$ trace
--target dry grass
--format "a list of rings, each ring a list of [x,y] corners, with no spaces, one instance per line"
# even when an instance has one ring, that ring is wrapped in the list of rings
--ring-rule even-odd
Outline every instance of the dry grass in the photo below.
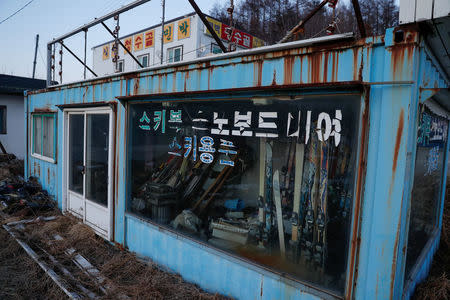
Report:
[[[427,300],[445,299],[449,299],[450,295],[450,280],[445,272],[441,276],[437,277],[431,277],[422,285],[417,289],[417,293],[418,299]]]
[[[15,240],[14,241],[4,229],[0,227],[0,257],[0,299],[67,299],[66,295],[61,290],[40,268],[25,252]]]
[[[68,268],[83,286],[101,295],[95,282],[74,267],[70,257],[64,253],[69,248],[74,248],[100,270],[103,276],[107,278],[108,293],[102,297],[105,299],[117,299],[119,294],[126,295],[133,299],[226,299],[225,297],[204,292],[198,286],[184,281],[181,276],[161,270],[158,266],[150,261],[144,261],[137,259],[135,255],[127,251],[123,251],[112,245],[96,235],[91,228],[72,217],[60,216],[55,221],[27,225],[26,234],[22,237],[31,245],[42,247],[57,258],[59,262]],[[55,233],[64,237],[63,241],[56,241],[52,238]],[[52,241],[51,247],[48,247],[48,241]]]

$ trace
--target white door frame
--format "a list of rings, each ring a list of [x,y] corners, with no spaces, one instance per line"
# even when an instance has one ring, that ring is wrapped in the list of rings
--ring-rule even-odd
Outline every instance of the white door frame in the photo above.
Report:
[[[64,130],[63,135],[63,154],[62,152],[63,160],[62,177],[63,181],[62,188],[63,198],[62,209],[64,214],[68,213],[72,213],[68,207],[68,199],[69,191],[68,187],[69,155],[69,138],[68,140],[69,132],[69,114],[81,114],[85,115],[90,113],[109,114],[109,143],[108,166],[108,196],[107,198],[109,218],[109,226],[106,236],[103,232],[99,232],[95,227],[91,226],[97,234],[112,241],[113,235],[114,222],[113,191],[114,173],[113,156],[115,152],[114,150],[115,142],[115,115],[111,107],[100,106],[98,107],[68,108],[63,110],[63,126]],[[86,130],[86,118],[85,116],[84,137],[84,146],[86,149],[86,137],[87,139]],[[86,199],[85,200],[89,201],[89,205],[98,206],[102,206],[94,202]],[[86,210],[84,210],[83,219],[83,223],[86,223]],[[85,176],[83,176],[83,189],[85,189]],[[86,153],[83,154],[86,158]]]

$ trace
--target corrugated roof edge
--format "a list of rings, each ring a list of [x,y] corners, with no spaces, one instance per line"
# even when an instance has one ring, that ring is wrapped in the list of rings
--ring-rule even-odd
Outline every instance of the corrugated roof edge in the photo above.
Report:
[[[308,46],[321,43],[337,41],[355,38],[354,33],[350,31],[350,33],[339,34],[303,40],[267,46],[245,50],[226,53],[194,59],[193,60],[185,61],[159,66],[145,68],[138,70],[120,73],[99,77],[91,78],[91,79],[75,81],[52,86],[45,89],[32,92],[28,94],[35,94],[44,91],[71,85],[88,82],[101,80],[104,79],[123,76],[128,74],[132,74],[138,72],[145,72],[176,67],[209,61],[212,61],[230,58],[244,56],[259,54],[274,51],[284,50]]]

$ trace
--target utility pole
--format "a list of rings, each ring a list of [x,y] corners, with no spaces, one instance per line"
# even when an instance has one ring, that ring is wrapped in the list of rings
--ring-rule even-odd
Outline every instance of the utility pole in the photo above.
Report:
[[[32,77],[34,80],[35,76],[36,62],[38,46],[39,36],[39,34],[37,34],[36,37],[36,41],[34,57],[33,68]]]
[[[87,29],[88,31],[87,27],[84,31],[84,79],[86,79],[86,62],[87,46]]]
[[[161,26],[162,30],[161,41],[161,56],[160,54],[161,62],[161,66],[163,63],[163,53],[164,35],[164,31],[165,13],[165,0],[162,0],[162,19]]]

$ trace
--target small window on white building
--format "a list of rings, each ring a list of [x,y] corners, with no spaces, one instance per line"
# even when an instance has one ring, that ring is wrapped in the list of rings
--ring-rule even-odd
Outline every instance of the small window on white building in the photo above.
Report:
[[[149,54],[144,54],[146,55],[141,55],[137,57],[137,58],[141,64],[144,68],[149,66]]]
[[[6,125],[7,125],[6,120],[6,114],[7,110],[6,106],[0,106],[0,134],[7,134],[7,130]]]
[[[124,60],[119,60],[117,63],[117,67],[116,72],[118,72],[119,73],[124,71]]]
[[[168,61],[169,63],[181,61],[182,60],[183,52],[183,46],[176,46],[178,47],[171,48],[167,50],[167,55]]]
[[[32,146],[32,151],[33,155],[41,159],[55,161],[55,140],[56,136],[55,132],[56,128],[56,113],[48,113],[44,114],[32,114],[32,129],[33,133]]]

